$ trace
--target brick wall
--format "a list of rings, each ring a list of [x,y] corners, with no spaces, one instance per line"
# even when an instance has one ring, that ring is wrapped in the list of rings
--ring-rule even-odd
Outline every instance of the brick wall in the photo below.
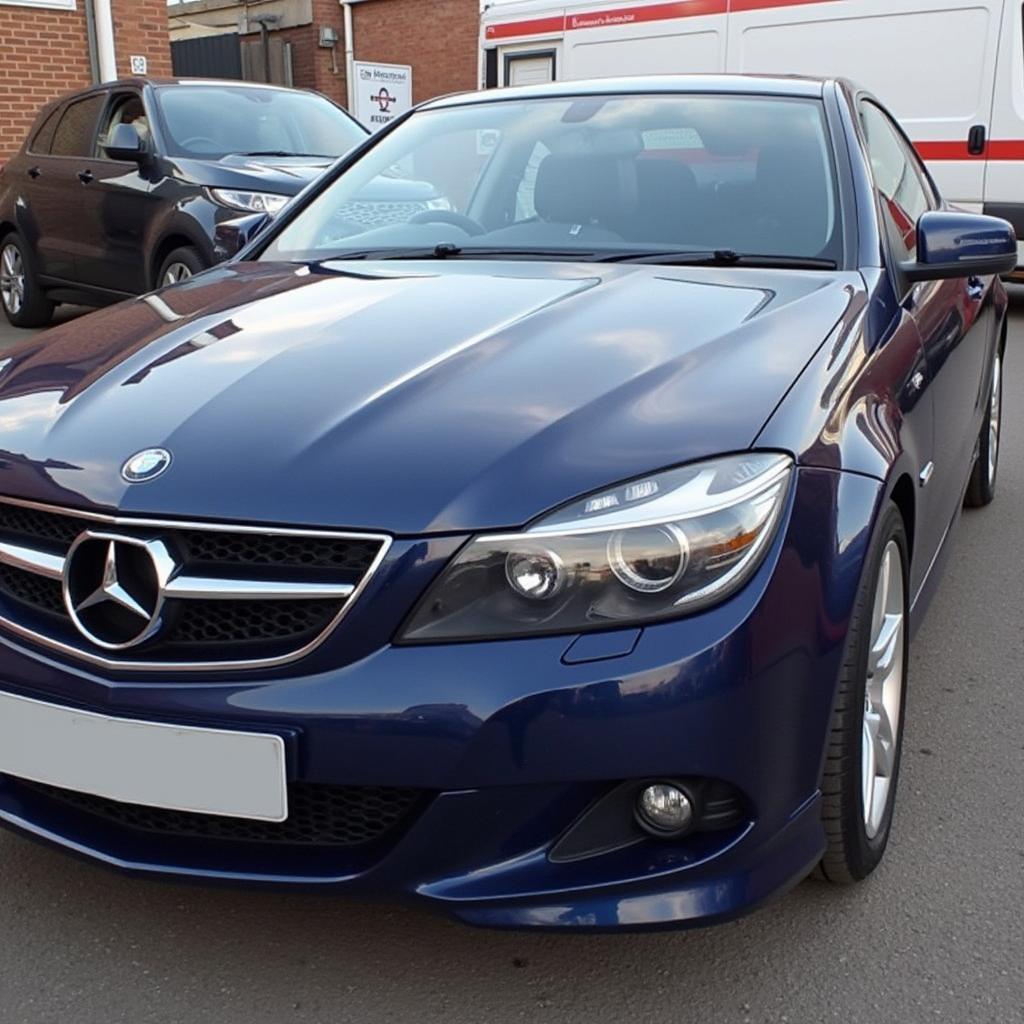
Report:
[[[0,161],[10,156],[21,144],[40,107],[64,93],[89,85],[91,81],[84,4],[87,0],[80,0],[75,10],[66,11],[0,4]],[[118,71],[122,76],[130,73],[129,59],[132,54],[147,56],[151,75],[169,75],[171,71],[165,0],[113,0]]]
[[[413,98],[416,103],[441,94],[476,89],[479,39],[479,0],[369,0],[354,6],[355,58],[361,60],[411,65],[413,69]]]
[[[166,0],[112,0],[118,75],[125,76],[131,75],[130,60],[131,55],[146,56],[148,65],[147,74],[154,77],[169,77],[172,73]],[[79,6],[88,1],[80,0]]]
[[[0,161],[19,147],[39,108],[58,95],[90,82],[90,77],[85,18],[81,5],[74,11],[46,10],[0,4]]]

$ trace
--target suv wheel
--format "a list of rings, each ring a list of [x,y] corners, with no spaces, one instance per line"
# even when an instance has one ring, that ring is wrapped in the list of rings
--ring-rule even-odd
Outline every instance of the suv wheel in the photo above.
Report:
[[[166,256],[160,268],[156,283],[156,287],[165,287],[188,279],[208,268],[198,250],[190,246],[176,248]]]
[[[978,455],[973,468],[965,497],[965,506],[974,508],[983,507],[991,503],[994,498],[998,469],[998,459],[1002,420],[1002,384],[1003,352],[997,349],[993,364],[987,415],[982,425],[978,446]]]
[[[890,502],[875,531],[851,623],[830,730],[822,786],[822,805],[827,847],[819,869],[825,880],[845,885],[869,876],[881,860],[889,838],[899,772],[906,691],[908,651],[907,541],[899,508]]]
[[[51,321],[55,304],[49,300],[37,282],[27,247],[17,234],[10,233],[0,241],[0,303],[9,322],[14,326],[28,328],[45,326]]]

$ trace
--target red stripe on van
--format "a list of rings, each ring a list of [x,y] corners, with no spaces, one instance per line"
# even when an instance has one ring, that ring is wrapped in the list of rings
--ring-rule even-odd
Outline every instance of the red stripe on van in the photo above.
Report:
[[[1024,161],[1024,140],[992,140],[987,143],[984,154],[972,154],[968,152],[967,143],[963,141],[919,141],[914,143],[915,148],[922,159],[936,161],[965,160]]]
[[[682,0],[682,2],[663,3],[642,7],[622,8],[578,14],[567,14],[565,18],[566,30],[615,27],[653,21],[678,19],[692,17],[726,14],[728,7],[728,0]]]
[[[488,25],[484,36],[488,39],[557,34],[565,31],[628,25],[646,22],[712,15],[722,15],[731,11],[736,13],[819,3],[831,3],[837,0],[677,0],[677,2],[587,12]]]
[[[835,0],[731,0],[729,7],[730,13],[739,13],[784,7],[799,6],[816,3],[835,2]]]
[[[564,31],[564,17],[556,16],[523,21],[489,25],[486,29],[486,39],[493,39],[531,35],[546,35],[554,33],[560,33]]]

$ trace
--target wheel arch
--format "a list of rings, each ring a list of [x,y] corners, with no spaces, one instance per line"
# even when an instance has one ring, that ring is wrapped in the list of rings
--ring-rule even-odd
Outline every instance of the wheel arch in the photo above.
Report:
[[[907,538],[908,558],[909,562],[913,564],[915,549],[916,503],[916,489],[912,478],[906,471],[898,474],[888,493],[888,497],[898,508],[902,517]]]
[[[149,265],[149,279],[150,287],[159,287],[159,271],[164,261],[171,252],[178,248],[186,247],[196,249],[205,261],[207,258],[205,248],[193,237],[179,230],[166,234],[154,248]]]

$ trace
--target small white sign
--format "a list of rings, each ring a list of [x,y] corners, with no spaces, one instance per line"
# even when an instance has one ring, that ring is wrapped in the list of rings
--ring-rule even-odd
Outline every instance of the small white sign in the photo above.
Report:
[[[148,65],[146,57],[141,55],[132,55],[130,59],[131,74],[136,75],[146,75]]]
[[[411,66],[355,61],[354,66],[355,88],[355,103],[353,113],[370,131],[377,131],[412,107],[412,70]]]

